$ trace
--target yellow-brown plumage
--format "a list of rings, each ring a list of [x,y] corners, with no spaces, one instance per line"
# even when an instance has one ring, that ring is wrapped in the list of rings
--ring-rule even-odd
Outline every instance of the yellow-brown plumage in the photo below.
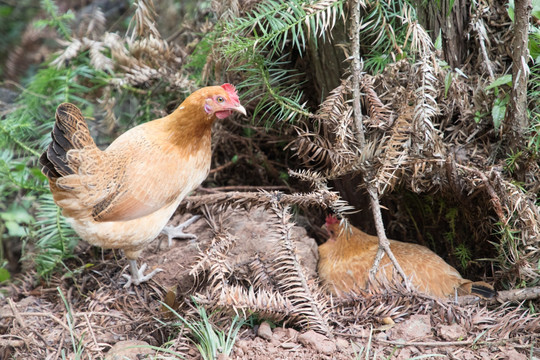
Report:
[[[62,104],[57,109],[55,126],[52,133],[53,141],[40,159],[43,173],[49,178],[50,188],[55,201],[81,238],[91,244],[105,248],[123,249],[131,265],[135,284],[147,280],[137,269],[135,261],[145,246],[159,234],[183,198],[205,179],[210,169],[211,155],[211,127],[216,118],[224,118],[236,111],[245,114],[245,109],[241,106],[233,85],[226,84],[201,89],[193,93],[170,115],[135,127],[118,137],[106,150],[102,151],[95,145],[81,112],[76,106],[68,103]]]
[[[325,225],[330,236],[326,243],[319,246],[319,260],[318,269],[321,280],[335,294],[358,292],[367,286],[369,273],[374,261],[379,245],[379,241],[377,237],[369,235],[353,226],[343,230],[336,218],[328,217]],[[413,285],[418,291],[441,298],[446,298],[455,294],[462,295],[473,293],[485,297],[491,297],[496,294],[490,284],[482,282],[474,282],[462,278],[458,271],[429,249],[421,245],[390,240],[390,247],[398,262]],[[377,273],[377,278],[382,279],[392,280],[393,266],[388,257],[384,255]]]

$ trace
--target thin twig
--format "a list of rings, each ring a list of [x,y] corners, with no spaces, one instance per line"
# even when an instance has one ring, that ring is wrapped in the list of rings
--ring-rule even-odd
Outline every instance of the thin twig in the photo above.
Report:
[[[53,360],[57,360],[60,356],[60,354],[62,350],[65,339],[65,333],[62,333],[62,336],[59,345],[58,345],[56,354]]]
[[[22,340],[17,340],[1,339],[0,337],[0,347],[9,347],[7,346],[15,347],[19,347],[24,346],[25,342]]]
[[[493,204],[494,209],[502,224],[507,224],[508,222],[503,210],[500,199],[495,190],[491,184],[487,176],[480,170],[456,163],[458,167],[473,173],[477,175],[481,179],[484,184]]]
[[[482,19],[479,19],[475,22],[474,27],[478,35],[481,51],[484,58],[485,64],[488,70],[490,77],[491,80],[494,80],[494,73],[492,69],[491,62],[488,55],[485,44],[485,27],[483,22]]]
[[[490,299],[483,299],[482,302],[489,305],[493,304],[509,302],[520,302],[526,300],[532,300],[540,298],[540,286],[533,287],[518,289],[513,289],[505,291],[498,291],[497,296]],[[473,304],[478,302],[478,297],[470,295],[468,296],[462,296],[458,297],[458,305],[466,305]]]
[[[237,161],[243,158],[248,158],[248,156],[246,155],[240,155],[234,161],[232,160],[226,163],[211,170],[210,170],[209,174],[212,174],[221,171],[226,168],[235,164],[239,162]]]
[[[475,342],[473,340],[457,341],[442,341],[436,342],[438,341],[430,342],[404,342],[404,340],[399,340],[395,341],[379,339],[373,336],[372,340],[386,344],[394,345],[411,346],[452,346],[469,345]],[[368,337],[364,335],[335,332],[336,335],[357,338],[365,338]]]
[[[88,316],[86,315],[88,314],[84,314],[84,318],[85,318],[88,329],[94,342],[94,343],[99,350],[100,348],[100,347],[95,336],[93,329]]]
[[[200,188],[196,191],[202,191],[208,193],[214,193],[234,191],[251,191],[264,190],[268,191],[285,190],[289,190],[289,187],[285,186],[253,186],[242,185],[238,186],[228,186],[209,188]]]
[[[351,31],[352,53],[352,57],[353,57],[351,65],[353,93],[353,105],[354,119],[357,131],[357,139],[361,148],[363,148],[365,144],[365,138],[363,126],[360,99],[360,82],[362,67],[360,56],[360,0],[351,0],[352,18]]]
[[[25,323],[20,315],[19,311],[17,310],[16,306],[11,298],[8,298],[8,303],[10,307],[15,318],[19,324],[22,328],[26,328],[26,324]]]
[[[389,240],[387,239],[382,218],[381,209],[376,189],[372,184],[368,184],[367,189],[370,196],[371,207],[379,240],[379,247],[372,267],[370,271],[370,277],[374,280],[378,269],[379,265],[384,253],[386,253],[394,266],[396,270],[403,279],[405,283],[406,288],[409,289],[409,285],[405,274],[391,250],[389,245]]]

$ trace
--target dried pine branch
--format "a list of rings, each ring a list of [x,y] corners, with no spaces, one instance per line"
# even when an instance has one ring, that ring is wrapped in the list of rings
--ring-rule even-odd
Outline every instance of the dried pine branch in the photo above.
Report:
[[[406,165],[410,160],[409,152],[411,147],[411,137],[412,109],[409,107],[403,107],[398,117],[391,129],[389,137],[384,146],[384,152],[382,152],[380,159],[380,166],[376,169],[376,173],[374,179],[374,186],[376,186],[379,194],[384,194],[388,191],[392,191],[399,182],[404,178],[406,170]]]
[[[285,319],[295,321],[299,314],[295,314],[294,307],[289,299],[283,296],[278,292],[265,288],[259,288],[256,290],[251,287],[248,289],[238,285],[230,285],[222,288],[218,296],[217,301],[214,300],[216,307],[226,310],[229,310],[245,318],[255,314],[262,319],[266,319],[277,322],[282,321]]]
[[[277,191],[273,192],[262,191],[258,192],[232,192],[203,195],[195,195],[186,198],[182,205],[188,210],[196,209],[208,205],[226,205],[234,207],[239,207],[250,208],[256,206],[260,206],[264,208],[269,208],[274,200],[283,205],[295,205],[307,208],[313,206],[320,206],[324,208],[341,207],[343,203],[338,194],[329,190],[317,190],[310,193],[302,193],[286,194]]]
[[[143,37],[150,35],[152,35],[157,38],[160,38],[161,36],[155,25],[155,20],[156,14],[152,0],[137,0],[135,3],[136,9],[135,13],[131,21],[130,20],[129,28],[134,30],[131,31],[131,40],[133,41],[136,36]]]
[[[393,125],[394,117],[391,110],[386,106],[383,103],[375,91],[373,85],[374,78],[370,75],[364,74],[362,80],[361,86],[365,107],[369,116],[366,122],[368,126],[377,128],[383,130],[388,130]]]
[[[279,236],[276,242],[277,248],[273,266],[274,270],[273,273],[277,281],[278,286],[286,297],[290,300],[294,307],[294,313],[298,316],[298,321],[302,326],[311,328],[330,337],[333,337],[331,329],[329,325],[328,310],[326,302],[319,296],[317,291],[308,284],[308,280],[300,263],[297,254],[296,248],[291,238],[291,230],[294,224],[290,222],[291,216],[288,210],[288,206],[282,206],[276,200],[272,204],[271,210],[276,217],[276,222],[273,226]]]

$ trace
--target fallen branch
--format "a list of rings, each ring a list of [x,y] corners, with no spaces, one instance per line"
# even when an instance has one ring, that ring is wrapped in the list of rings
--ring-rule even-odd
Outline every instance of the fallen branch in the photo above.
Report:
[[[491,184],[487,176],[480,170],[456,163],[458,167],[473,173],[477,175],[482,181],[490,197],[494,207],[494,209],[502,224],[507,224],[508,221],[504,213],[500,199],[495,190]]]
[[[529,288],[515,289],[504,291],[499,291],[496,297],[489,299],[483,299],[481,302],[490,305],[508,302],[522,302],[520,301],[539,299],[540,297],[540,287],[531,287]],[[477,296],[468,295],[466,296],[458,297],[458,301],[457,301],[459,305],[467,305],[475,303],[479,301]]]
[[[334,204],[340,201],[340,197],[337,193],[330,191],[318,190],[310,193],[302,193],[286,194],[278,191],[270,192],[263,191],[257,192],[231,192],[202,195],[196,195],[187,197],[181,206],[183,206],[188,210],[199,208],[205,205],[219,205],[226,204],[230,206],[243,206],[247,207],[254,206],[262,206],[268,208],[274,200],[280,204],[287,205],[312,206],[318,205],[327,208],[332,208]]]
[[[533,336],[529,334],[506,339],[504,339],[496,338],[498,339],[478,341],[477,338],[469,340],[457,341],[437,341],[415,342],[407,342],[404,340],[394,340],[396,341],[381,339],[372,336],[372,341],[384,344],[402,346],[414,346],[437,347],[453,346],[476,345],[484,345],[505,344],[511,341]],[[367,338],[367,335],[348,334],[346,333],[334,332],[335,335],[357,338]],[[517,345],[512,344],[513,347],[530,349],[532,344],[521,344]]]
[[[383,256],[386,253],[394,266],[396,270],[403,279],[405,283],[406,288],[409,289],[409,284],[407,280],[407,277],[392,252],[389,245],[389,240],[387,239],[382,218],[381,209],[376,188],[370,184],[367,188],[370,197],[371,207],[379,240],[379,247],[372,267],[370,271],[370,277],[374,279]]]
[[[14,340],[4,339],[0,339],[0,347],[9,347],[7,346],[16,347],[20,347],[24,345],[25,344],[23,340]]]
[[[228,186],[208,188],[198,188],[197,191],[209,193],[214,193],[232,191],[252,191],[261,190],[272,191],[289,190],[289,187],[284,185],[280,186],[256,186],[240,185],[235,186]]]

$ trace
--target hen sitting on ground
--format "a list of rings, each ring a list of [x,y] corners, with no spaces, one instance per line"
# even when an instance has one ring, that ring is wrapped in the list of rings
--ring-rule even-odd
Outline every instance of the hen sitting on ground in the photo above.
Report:
[[[323,283],[327,285],[330,291],[336,294],[350,293],[365,289],[368,283],[369,273],[374,261],[379,245],[378,237],[367,234],[353,226],[345,230],[334,216],[328,216],[325,225],[330,237],[325,243],[319,246],[319,258],[318,271]],[[473,294],[486,298],[492,298],[496,293],[492,286],[484,282],[474,282],[462,278],[458,271],[429,249],[421,245],[390,240],[390,247],[398,262],[408,278],[418,291],[440,298],[448,298],[456,293],[460,295]],[[381,279],[392,280],[393,272],[393,265],[386,255],[380,263],[376,278]]]

